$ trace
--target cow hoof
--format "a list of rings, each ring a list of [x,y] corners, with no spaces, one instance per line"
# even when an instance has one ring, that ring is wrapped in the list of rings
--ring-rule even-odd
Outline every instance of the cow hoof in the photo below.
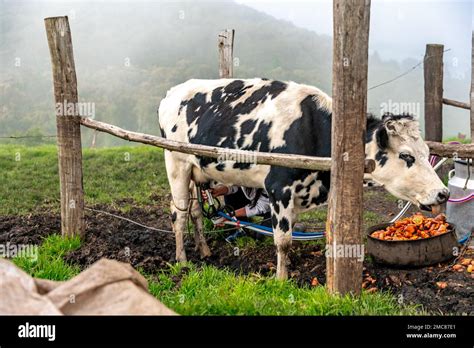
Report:
[[[210,250],[210,249],[206,246],[199,249],[200,253],[201,259],[203,259],[211,256],[212,254]]]
[[[196,245],[194,249],[195,251],[199,251],[201,259],[203,259],[212,255],[212,254],[209,248],[206,244],[199,244],[201,245]]]

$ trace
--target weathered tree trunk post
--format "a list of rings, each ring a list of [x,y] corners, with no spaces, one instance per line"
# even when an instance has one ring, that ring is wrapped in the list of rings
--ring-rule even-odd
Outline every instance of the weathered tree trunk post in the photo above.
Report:
[[[364,171],[367,98],[368,45],[370,8],[370,0],[334,0],[333,7],[334,28],[333,33],[333,84],[332,145],[331,188],[329,196],[329,205],[327,225],[327,284],[329,292],[343,294],[350,293],[359,294],[361,290],[363,261],[362,217],[363,205],[363,179]]]
[[[234,33],[235,33],[234,29],[227,29],[220,32],[218,36],[218,41],[219,63],[219,78],[233,78],[233,55]]]
[[[424,60],[424,89],[425,99],[424,103],[425,119],[425,140],[441,142],[443,137],[442,126],[443,126],[442,115],[442,111],[443,105],[442,101],[443,97],[443,56],[444,46],[437,44],[427,44]]]
[[[471,65],[471,82],[470,101],[470,119],[471,139],[471,143],[473,143],[474,145],[474,32],[472,32],[472,45],[471,50],[472,48]]]
[[[54,17],[45,19],[45,24],[52,65],[57,127],[57,136],[59,167],[61,208],[61,232],[63,236],[84,235],[84,202],[82,168],[82,158],[80,120],[77,105],[78,101],[77,84],[70,28],[67,17]]]

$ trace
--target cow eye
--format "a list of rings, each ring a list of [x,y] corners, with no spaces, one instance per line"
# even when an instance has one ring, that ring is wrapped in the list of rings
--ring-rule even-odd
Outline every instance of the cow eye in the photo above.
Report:
[[[415,162],[415,158],[411,155],[407,153],[400,153],[399,156],[400,159],[404,160],[407,164],[408,167],[412,167],[410,166]]]

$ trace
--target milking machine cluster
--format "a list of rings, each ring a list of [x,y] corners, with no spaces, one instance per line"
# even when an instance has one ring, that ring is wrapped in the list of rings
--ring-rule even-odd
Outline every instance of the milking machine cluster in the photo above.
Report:
[[[260,234],[268,236],[273,236],[273,228],[246,221],[241,221],[236,218],[233,207],[226,205],[223,206],[218,198],[213,197],[210,191],[210,185],[206,183],[197,186],[197,198],[202,210],[203,216],[211,220],[216,225],[224,224],[227,225],[234,226],[237,231],[226,239],[229,243],[245,233],[244,229],[252,230]],[[321,231],[317,232],[304,232],[292,231],[292,240],[312,240],[324,238],[325,232]],[[202,197],[202,192],[205,192],[207,197],[207,204]]]

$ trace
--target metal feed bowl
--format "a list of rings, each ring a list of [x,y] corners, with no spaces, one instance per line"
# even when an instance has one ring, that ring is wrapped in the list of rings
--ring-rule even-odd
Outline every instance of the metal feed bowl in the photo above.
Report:
[[[384,223],[370,227],[367,231],[367,248],[368,254],[372,256],[375,261],[379,263],[395,266],[415,267],[432,265],[441,262],[446,261],[454,257],[454,253],[455,249],[458,245],[454,226],[450,224],[448,232],[440,235],[422,239],[403,241],[387,241],[378,239],[371,236],[372,233],[378,230],[382,230],[393,223]]]

